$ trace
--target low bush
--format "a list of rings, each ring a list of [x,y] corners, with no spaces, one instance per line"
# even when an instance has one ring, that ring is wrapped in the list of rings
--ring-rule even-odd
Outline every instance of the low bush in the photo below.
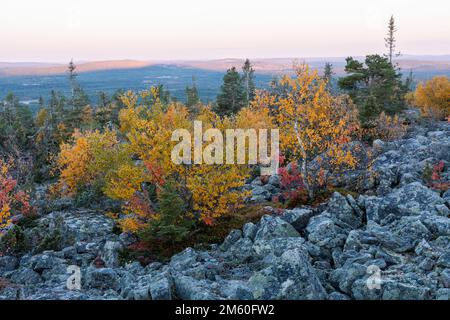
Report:
[[[15,225],[10,229],[2,236],[0,236],[0,256],[10,255],[14,255],[22,253],[26,250],[26,237],[21,227]]]
[[[396,140],[401,138],[405,135],[407,130],[407,126],[400,117],[396,115],[392,116],[385,114],[383,111],[377,118],[367,123],[361,130],[361,137],[362,139],[370,142],[377,139],[380,139],[384,141],[389,141]]]
[[[23,214],[25,217],[34,214],[34,210],[29,202],[30,197],[26,192],[19,187],[17,181],[11,176],[10,171],[14,164],[10,161],[6,162],[0,159],[0,228],[4,228],[12,223],[11,217],[17,214]]]
[[[448,77],[444,76],[436,76],[424,83],[419,83],[416,90],[412,96],[410,95],[408,100],[414,105],[420,108],[422,115],[425,117],[443,120],[450,115],[450,81]]]

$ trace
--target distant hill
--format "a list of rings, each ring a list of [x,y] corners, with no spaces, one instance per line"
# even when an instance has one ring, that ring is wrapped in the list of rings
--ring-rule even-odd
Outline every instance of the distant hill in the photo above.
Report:
[[[14,76],[37,75],[51,75],[64,74],[67,69],[67,65],[59,64],[50,64],[28,63],[10,63],[0,62],[0,76]],[[110,61],[98,61],[79,63],[76,70],[79,73],[96,71],[107,70],[113,70],[130,69],[141,68],[155,64],[148,61],[126,60],[112,60]]]
[[[222,72],[234,66],[240,68],[244,62],[244,59],[240,59],[226,58],[228,59],[204,60],[178,60],[158,61],[122,60],[96,61],[77,63],[77,72],[80,73],[96,71],[113,70],[134,69],[143,68],[156,65],[167,65],[192,68]],[[333,64],[337,75],[343,74],[345,63],[345,57],[292,57],[288,58],[251,59],[257,73],[276,74],[289,73],[293,71],[293,63],[308,63],[314,68],[322,70],[325,62],[329,62]],[[423,55],[403,55],[396,60],[401,68],[407,70],[411,69],[417,72],[434,73],[450,73],[450,55],[441,55],[437,56]],[[67,66],[62,64],[29,62],[25,63],[16,63],[0,62],[0,76],[55,75],[66,73]],[[358,59],[363,59],[363,57],[354,57]]]
[[[214,101],[220,89],[224,73],[229,67],[236,66],[239,70],[245,60],[241,59],[219,59],[206,61],[148,61],[126,60],[86,62],[77,63],[78,81],[89,96],[92,102],[96,104],[98,97],[98,92],[103,91],[111,95],[119,89],[142,90],[154,85],[162,84],[168,89],[174,97],[181,101],[185,101],[185,89],[187,85],[192,85],[193,76],[203,102]],[[51,90],[55,90],[68,95],[70,91],[66,70],[67,66],[62,64],[28,62],[24,63],[12,63],[0,62],[0,100],[4,99],[8,93],[13,92],[24,103],[28,104],[35,110],[40,96],[48,101]],[[306,62],[321,73],[325,62],[332,62],[337,77],[344,75],[345,58],[339,57],[326,58],[290,58],[252,59],[256,72],[256,84],[258,88],[267,88],[273,77],[285,73],[291,73],[293,69],[293,61]],[[432,57],[405,56],[397,60],[405,76],[412,69],[415,82],[431,78],[436,75],[446,75],[450,77],[450,56]]]

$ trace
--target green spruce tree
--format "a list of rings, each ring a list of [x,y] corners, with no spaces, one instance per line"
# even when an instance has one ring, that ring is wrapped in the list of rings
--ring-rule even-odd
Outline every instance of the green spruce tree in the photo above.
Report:
[[[333,90],[333,78],[334,74],[333,67],[332,63],[326,62],[324,68],[324,72],[323,77],[327,82],[327,87],[330,92],[334,91]]]
[[[395,34],[397,30],[397,29],[395,25],[395,20],[393,16],[394,15],[392,15],[389,20],[388,27],[388,31],[387,35],[385,39],[385,45],[388,50],[387,54],[385,54],[391,64],[392,64],[393,59],[394,55],[396,57],[400,55],[400,52],[396,53],[396,41]]]
[[[238,112],[246,104],[245,91],[242,81],[241,77],[234,66],[230,70],[229,68],[223,78],[223,84],[221,87],[219,95],[217,97],[217,103],[215,107],[215,111],[222,116],[234,114]]]
[[[399,112],[404,109],[405,105],[404,97],[405,91],[405,87],[401,79],[402,75],[389,61],[387,57],[383,57],[379,55],[367,55],[363,64],[351,57],[347,58],[345,70],[347,76],[340,78],[338,84],[340,88],[348,93],[359,108],[361,120],[364,124],[376,117],[383,111],[388,114],[394,114]]]
[[[254,73],[255,72],[252,65],[251,64],[249,59],[246,59],[244,64],[242,68],[243,73],[242,78],[242,82],[244,89],[245,101],[245,105],[247,105],[253,100],[255,96],[255,92]]]
[[[195,77],[192,77],[192,83],[193,81],[192,87],[186,86],[185,92],[186,96],[186,106],[189,108],[191,108],[195,106],[200,103],[199,93],[198,92],[195,81]]]

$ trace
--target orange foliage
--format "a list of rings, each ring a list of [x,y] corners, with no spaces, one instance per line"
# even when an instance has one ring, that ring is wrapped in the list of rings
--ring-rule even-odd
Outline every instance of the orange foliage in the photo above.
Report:
[[[59,182],[62,192],[72,195],[78,192],[80,188],[88,186],[94,186],[102,189],[106,183],[105,179],[110,177],[111,173],[118,167],[127,161],[128,151],[119,141],[116,136],[115,132],[108,130],[102,133],[97,130],[82,133],[77,131],[72,135],[73,143],[65,143],[61,145],[61,149],[57,161],[57,168],[60,172],[60,177]]]
[[[29,202],[29,195],[18,187],[17,182],[9,173],[12,166],[12,162],[6,162],[0,159],[0,228],[7,227],[12,221],[11,216],[15,214],[21,213],[24,215],[29,215],[33,213],[33,209]]]
[[[352,140],[352,136],[358,131],[359,125],[357,109],[348,96],[333,97],[327,90],[327,83],[318,75],[317,71],[311,71],[307,65],[297,66],[295,79],[285,75],[279,84],[286,89],[286,95],[280,96],[274,94],[262,93],[258,95],[252,105],[256,109],[268,109],[268,113],[273,115],[276,124],[280,131],[280,145],[282,154],[286,157],[287,162],[302,160],[301,174],[311,180],[308,174],[308,161],[321,154],[326,154],[335,169],[353,168],[356,164],[356,160],[350,151],[345,151],[343,146]],[[311,189],[305,179],[305,184],[311,193]]]
[[[130,92],[123,96],[122,100],[126,107],[119,113],[120,129],[127,139],[127,144],[131,154],[136,154],[143,163],[142,181],[156,185],[156,192],[160,192],[166,181],[171,180],[178,191],[185,199],[187,210],[186,215],[197,217],[206,224],[211,225],[218,218],[226,214],[230,214],[240,207],[248,193],[240,191],[239,187],[243,186],[249,171],[248,166],[216,165],[179,165],[172,162],[171,153],[177,142],[171,141],[173,131],[177,129],[186,129],[192,133],[193,127],[193,119],[186,108],[180,104],[163,105],[153,91],[142,92],[140,96]],[[150,204],[150,200],[143,198],[136,199],[136,192],[143,192],[139,188],[131,192],[118,181],[111,183],[115,188],[106,187],[106,194],[114,198],[126,201],[125,212],[128,216],[121,226],[129,230],[137,230],[144,226],[143,221],[159,218],[153,211],[142,210],[144,203]],[[249,125],[259,117],[262,122],[266,121],[263,115],[256,115],[248,110],[244,110],[235,118],[229,118],[221,119],[207,107],[200,106],[196,120],[202,121],[204,130],[208,128],[218,128],[222,131],[233,126],[236,121],[241,125]],[[139,98],[143,98],[152,94],[155,102],[152,108],[138,104]],[[132,163],[130,170],[139,166]]]
[[[424,83],[419,83],[412,100],[413,104],[421,109],[422,114],[426,117],[430,117],[434,118],[443,119],[450,115],[450,81],[448,77],[444,76],[436,76]]]

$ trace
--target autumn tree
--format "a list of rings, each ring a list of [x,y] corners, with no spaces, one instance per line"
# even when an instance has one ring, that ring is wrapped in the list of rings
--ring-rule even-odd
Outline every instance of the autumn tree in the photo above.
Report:
[[[144,163],[146,175],[146,183],[155,185],[157,192],[162,192],[167,181],[171,181],[185,204],[186,212],[207,224],[213,224],[217,218],[231,213],[241,205],[247,193],[237,190],[244,182],[249,168],[223,164],[212,165],[202,164],[189,165],[183,164],[176,164],[172,161],[171,154],[176,142],[171,139],[174,130],[181,129],[192,130],[192,119],[186,107],[180,104],[171,104],[165,107],[163,103],[156,98],[156,102],[151,109],[138,104],[139,97],[130,91],[121,98],[127,107],[121,111],[120,117],[121,125],[120,131],[126,136],[132,153],[137,155]],[[203,107],[197,118],[202,121],[205,130],[209,128],[219,128],[223,130],[233,122],[227,118],[221,119],[207,107]],[[152,90],[141,95],[153,95]],[[134,193],[143,191],[137,188]]]
[[[223,78],[223,85],[221,86],[219,95],[217,97],[217,105],[215,109],[216,113],[222,116],[234,114],[238,112],[241,108],[245,106],[246,102],[245,93],[245,89],[242,83],[241,77],[234,66],[230,70],[229,68]]]
[[[310,70],[308,66],[303,65],[296,68],[296,77],[283,76],[279,84],[286,89],[281,96],[264,93],[255,99],[254,107],[268,108],[275,118],[276,125],[280,130],[280,143],[281,151],[287,163],[301,160],[300,172],[304,178],[304,182],[311,198],[313,195],[315,182],[309,174],[309,162],[320,155],[329,159],[330,164],[337,170],[354,167],[357,161],[352,154],[343,147],[350,142],[359,125],[357,110],[348,96],[332,97],[326,88],[326,81],[315,71]]]
[[[397,140],[401,138],[406,134],[407,126],[403,122],[401,118],[397,115],[390,116],[382,112],[372,123],[371,127],[364,127],[361,131],[361,135],[363,139],[370,142],[376,139],[380,139],[384,141],[388,141]]]
[[[1,159],[0,160],[0,229],[8,226],[12,222],[11,217],[17,214],[30,215],[33,213],[33,209],[29,202],[29,195],[19,187],[16,179],[11,176],[10,172],[13,165],[12,161],[7,162]]]
[[[131,161],[126,145],[121,144],[114,131],[107,130],[103,132],[96,130],[84,132],[75,131],[72,138],[73,142],[63,143],[60,148],[61,150],[57,159],[57,169],[60,173],[59,178],[60,187],[62,192],[71,195],[76,195],[82,191],[89,189],[99,194],[105,187],[107,181],[111,181],[113,177],[117,175],[118,168],[123,166],[130,165]],[[132,181],[127,180],[122,183],[132,184]]]
[[[248,166],[237,166],[226,164],[206,165],[196,165],[176,164],[172,162],[171,152],[176,142],[171,139],[173,130],[183,128],[192,130],[192,120],[187,109],[180,104],[173,103],[166,106],[159,98],[158,89],[154,88],[139,95],[129,92],[121,98],[126,108],[120,111],[120,132],[127,140],[120,143],[113,131],[89,131],[84,133],[76,132],[71,143],[62,144],[58,160],[58,168],[60,172],[60,185],[65,192],[74,195],[88,188],[99,190],[111,198],[123,201],[126,218],[121,220],[120,224],[124,230],[135,232],[144,228],[151,222],[162,234],[174,231],[164,224],[174,219],[173,213],[180,210],[173,208],[173,212],[165,207],[170,201],[159,204],[166,197],[173,197],[166,194],[169,180],[177,195],[176,199],[183,200],[183,216],[177,220],[184,221],[188,216],[209,225],[214,224],[217,219],[233,212],[242,205],[244,198],[249,195],[240,189],[244,184],[249,171]],[[206,128],[218,128],[224,130],[233,126],[234,118],[221,118],[204,106],[198,117]],[[153,186],[157,196],[153,199],[145,186]],[[144,105],[137,102],[148,101],[149,95],[153,101],[151,109]],[[247,121],[248,117],[240,116],[241,121]],[[136,162],[136,156],[140,161]]]
[[[443,119],[450,116],[450,81],[448,77],[444,76],[437,76],[423,83],[419,83],[416,90],[413,95],[412,102],[415,106],[419,107],[422,113],[426,117],[436,118],[439,119]]]

